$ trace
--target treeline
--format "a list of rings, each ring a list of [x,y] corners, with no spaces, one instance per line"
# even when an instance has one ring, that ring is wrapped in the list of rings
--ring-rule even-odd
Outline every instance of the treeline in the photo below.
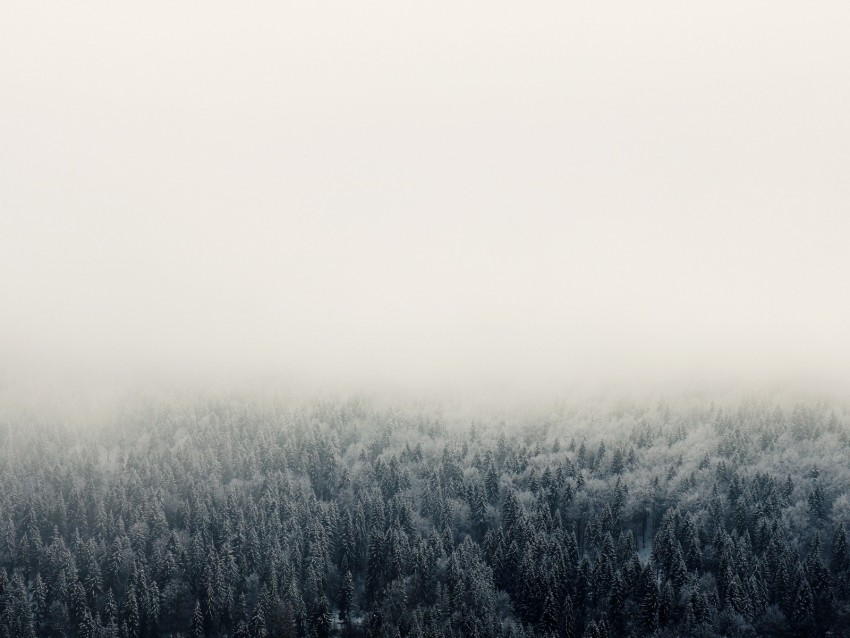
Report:
[[[755,400],[722,407],[700,402],[565,405],[527,418],[449,417],[438,409],[385,407],[359,399],[309,403],[263,402],[237,398],[166,405],[149,402],[91,429],[44,423],[25,415],[5,416],[0,435],[0,637],[60,636],[137,638],[159,636],[535,636],[603,638],[625,636],[850,636],[850,555],[847,538],[850,443],[847,411],[825,403],[786,406]]]

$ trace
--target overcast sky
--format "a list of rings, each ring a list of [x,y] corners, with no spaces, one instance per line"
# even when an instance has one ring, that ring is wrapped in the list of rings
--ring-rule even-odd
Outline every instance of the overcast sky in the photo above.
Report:
[[[578,378],[618,379],[709,374],[725,378],[822,374],[846,380],[850,341],[850,2],[440,2],[47,2],[6,0],[0,7],[0,354],[6,374],[45,369],[129,374],[134,371],[277,372],[325,383],[369,379],[375,383],[562,382]]]

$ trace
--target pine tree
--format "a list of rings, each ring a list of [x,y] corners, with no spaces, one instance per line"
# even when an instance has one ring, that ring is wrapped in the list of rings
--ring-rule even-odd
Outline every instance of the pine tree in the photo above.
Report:
[[[37,620],[41,620],[45,615],[47,608],[47,588],[39,573],[37,574],[35,580],[33,588],[33,598],[34,612]]]
[[[206,635],[204,626],[205,622],[204,616],[201,608],[200,601],[196,601],[190,629],[190,638],[202,638]]]
[[[814,616],[817,625],[824,633],[831,621],[834,609],[834,598],[831,575],[821,557],[821,547],[819,533],[817,533],[808,558],[806,562],[806,578],[811,588],[813,600]]]
[[[262,604],[258,603],[255,608],[253,616],[250,623],[251,635],[256,638],[265,638],[268,634],[264,609]]]
[[[609,622],[612,631],[614,635],[620,635],[624,633],[625,623],[624,608],[626,595],[625,592],[625,586],[621,572],[617,571],[614,576],[611,586],[607,606]]]
[[[367,598],[371,601],[376,600],[384,584],[385,562],[385,544],[383,535],[377,531],[373,533],[369,546],[367,568],[366,588]]]
[[[549,591],[544,602],[542,615],[540,621],[540,625],[542,630],[547,633],[556,631],[559,624],[559,611],[553,592]]]
[[[502,506],[502,523],[506,533],[511,540],[517,529],[519,520],[522,515],[522,507],[514,490],[508,490]]]
[[[77,638],[97,638],[98,634],[98,627],[90,611],[86,609],[80,622],[78,627],[77,634]]]
[[[623,473],[625,469],[625,461],[623,451],[621,447],[617,447],[613,454],[611,463],[610,468],[610,472],[615,475],[619,475]]]
[[[687,612],[692,620],[692,626],[698,625],[708,620],[708,605],[701,591],[697,587],[691,593],[688,602]]]
[[[658,607],[658,624],[662,627],[667,625],[672,622],[676,603],[676,594],[671,584],[668,580],[662,587]]]
[[[140,614],[135,591],[132,585],[128,592],[125,604],[125,616],[124,620],[127,628],[127,636],[130,638],[139,638],[141,627]]]
[[[499,495],[499,476],[494,465],[491,460],[488,466],[485,478],[485,490],[487,499],[490,504],[494,504],[497,502]]]
[[[486,507],[484,490],[480,485],[476,485],[473,489],[470,499],[470,514],[474,532],[477,539],[482,539],[487,528]]]
[[[318,638],[328,638],[332,624],[332,620],[327,599],[322,594],[318,599],[312,615],[312,621]]]
[[[584,613],[590,602],[590,598],[592,590],[592,581],[590,563],[587,556],[583,556],[579,566],[575,581],[573,601],[575,605],[574,609],[577,622],[580,624],[584,622]]]
[[[109,636],[113,637],[117,635],[118,629],[119,618],[117,605],[111,587],[107,592],[104,607],[104,615],[103,620]]]
[[[827,513],[826,498],[822,487],[819,481],[816,480],[813,490],[809,493],[808,500],[809,507],[813,517],[817,520],[822,520],[826,518]]]
[[[243,620],[240,620],[236,625],[234,632],[234,638],[249,638],[250,634],[247,623]]]
[[[657,584],[652,566],[648,564],[644,567],[641,579],[641,589],[639,603],[639,627],[646,634],[652,634],[658,627],[658,619],[660,604],[660,598]]]
[[[563,638],[577,638],[578,634],[577,621],[576,616],[571,597],[567,595],[564,602],[563,609],[563,618],[561,624]]]
[[[673,555],[671,559],[668,573],[671,581],[676,586],[677,590],[681,588],[688,579],[688,570],[681,546],[677,542]]]
[[[346,571],[339,588],[338,602],[339,610],[339,617],[342,622],[347,622],[349,618],[353,598],[354,590],[352,578],[350,571]]]
[[[797,585],[792,614],[792,620],[798,631],[805,635],[812,630],[814,622],[814,603],[812,591],[808,581],[803,578]]]
[[[752,603],[746,590],[741,583],[737,575],[734,575],[730,583],[727,594],[727,601],[733,610],[746,620],[750,620],[753,615]]]
[[[848,550],[848,544],[846,530],[843,522],[841,522],[833,535],[832,552],[830,563],[830,570],[833,576],[837,593],[842,598],[847,598],[850,594],[850,550]]]
[[[794,484],[789,473],[786,479],[782,486],[781,495],[786,502],[789,502],[790,498],[793,494],[794,488]]]
[[[354,535],[352,518],[350,512],[340,518],[341,524],[338,534],[337,544],[340,557],[340,567],[345,570],[352,570],[356,569],[356,545]]]

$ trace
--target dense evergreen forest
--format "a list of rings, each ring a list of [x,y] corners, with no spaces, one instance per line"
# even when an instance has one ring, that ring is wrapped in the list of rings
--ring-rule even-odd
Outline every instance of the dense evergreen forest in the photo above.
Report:
[[[751,398],[717,403],[701,399],[566,402],[534,413],[461,410],[450,405],[390,404],[359,398],[306,401],[207,398],[179,401],[134,401],[91,426],[7,410],[0,430],[0,636],[150,637],[155,636],[536,636],[601,638],[620,636],[850,636],[850,413],[844,404]]]

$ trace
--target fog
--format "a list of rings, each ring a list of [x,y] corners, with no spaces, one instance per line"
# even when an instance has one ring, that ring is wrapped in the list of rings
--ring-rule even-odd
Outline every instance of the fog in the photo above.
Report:
[[[557,2],[286,2],[4,3],[0,13],[0,372],[5,380],[262,379],[314,387],[556,389],[579,383],[796,383],[843,388],[850,359],[850,178],[850,39],[850,6],[844,2],[575,3]]]

